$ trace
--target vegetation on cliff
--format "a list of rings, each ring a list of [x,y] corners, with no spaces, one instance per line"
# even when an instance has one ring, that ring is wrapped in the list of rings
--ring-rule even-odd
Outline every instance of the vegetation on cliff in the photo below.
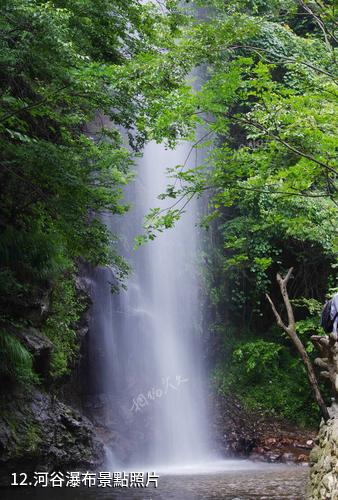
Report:
[[[125,2],[118,0],[89,0],[65,1],[16,0],[1,2],[0,13],[1,49],[0,54],[0,146],[1,182],[0,225],[0,333],[1,353],[0,376],[27,382],[36,382],[31,355],[12,333],[30,325],[39,327],[54,343],[52,375],[64,375],[75,348],[73,327],[81,309],[72,283],[79,259],[98,265],[114,266],[117,284],[128,271],[128,264],[115,252],[112,237],[100,220],[100,213],[107,211],[121,216],[128,207],[123,203],[122,188],[131,178],[132,153],[125,145],[118,126],[124,127],[135,150],[146,140],[146,133],[135,130],[135,122],[140,110],[151,106],[148,100],[134,100],[132,104],[116,83],[116,75],[137,56],[147,57],[167,48],[176,35],[176,26],[179,18],[174,5],[165,15],[158,6],[135,0]],[[161,87],[163,93],[171,94],[176,84],[163,76]]]

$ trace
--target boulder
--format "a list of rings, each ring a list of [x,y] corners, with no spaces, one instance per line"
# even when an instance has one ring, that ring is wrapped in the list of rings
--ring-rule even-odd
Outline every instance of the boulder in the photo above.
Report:
[[[281,455],[281,461],[285,463],[292,463],[298,461],[298,460],[293,453],[290,453],[286,452]]]

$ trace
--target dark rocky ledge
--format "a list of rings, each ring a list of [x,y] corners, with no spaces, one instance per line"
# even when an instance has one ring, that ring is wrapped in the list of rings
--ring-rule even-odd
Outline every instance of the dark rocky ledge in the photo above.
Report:
[[[29,393],[17,390],[9,395],[2,395],[0,399],[0,485],[9,485],[12,472],[22,472],[31,473],[35,471],[70,470],[96,470],[102,463],[104,455],[103,445],[96,436],[93,426],[89,420],[78,412],[49,394],[35,389]]]
[[[79,348],[79,355],[72,363],[70,375],[54,384],[49,376],[50,362],[53,345],[51,341],[41,333],[38,322],[32,327],[12,332],[28,350],[32,354],[35,370],[40,376],[42,384],[30,390],[4,383],[0,386],[0,485],[9,485],[12,472],[23,472],[30,473],[37,471],[95,470],[102,464],[104,457],[104,447],[89,419],[85,417],[82,410],[81,397],[82,386],[85,382],[79,376],[78,366],[81,360],[80,347],[88,332],[89,326],[89,310],[90,302],[87,280],[80,275],[76,277],[75,283],[79,299],[86,305],[85,310],[75,326]],[[45,309],[49,309],[46,301]],[[42,309],[41,303],[38,309]],[[48,315],[48,310],[44,313]]]
[[[269,417],[265,414],[258,411],[254,412],[246,410],[238,399],[230,395],[226,397],[214,394],[212,403],[214,408],[214,432],[217,437],[216,446],[217,450],[225,456],[241,457],[259,461],[274,463],[297,463],[303,465],[308,465],[310,452],[314,446],[316,437],[316,431],[311,429],[305,429],[274,416]]]

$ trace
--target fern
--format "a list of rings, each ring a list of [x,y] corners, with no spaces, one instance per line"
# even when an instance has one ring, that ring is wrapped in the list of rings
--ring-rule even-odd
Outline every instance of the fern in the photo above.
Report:
[[[39,381],[38,377],[33,368],[33,358],[31,354],[20,342],[19,340],[12,335],[4,331],[0,331],[0,377],[6,377],[13,381],[26,385],[30,385],[34,383],[38,383]]]

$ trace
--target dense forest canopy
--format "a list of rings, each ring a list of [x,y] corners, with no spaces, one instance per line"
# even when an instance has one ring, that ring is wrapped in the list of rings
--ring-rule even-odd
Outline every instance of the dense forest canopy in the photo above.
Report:
[[[310,352],[309,333],[317,330],[321,302],[335,287],[337,244],[337,209],[336,120],[337,112],[336,15],[333,1],[238,1],[152,2],[108,0],[44,1],[14,0],[1,3],[1,100],[0,105],[1,183],[0,243],[1,373],[6,379],[37,382],[30,356],[15,335],[16,329],[39,323],[55,345],[52,376],[58,378],[66,373],[75,350],[74,325],[82,309],[74,289],[74,276],[80,261],[113,266],[119,282],[128,272],[128,264],[116,253],[113,239],[100,220],[100,214],[107,210],[121,217],[128,207],[123,201],[123,186],[133,179],[133,161],[148,140],[164,141],[171,148],[180,140],[190,140],[194,147],[209,151],[193,170],[180,165],[168,172],[168,187],[161,197],[168,200],[168,210],[153,209],[145,220],[145,232],[136,242],[141,245],[175,224],[191,197],[205,195],[209,201],[208,212],[200,223],[205,230],[205,253],[201,258],[205,300],[213,325],[206,338],[216,386],[222,391],[236,391],[250,407],[257,405],[284,416],[308,422],[312,417],[311,397],[301,365],[285,338],[278,332],[264,295],[268,289],[280,302],[274,282],[275,272],[294,265],[295,273],[290,291],[297,309],[298,331]],[[35,310],[46,294],[51,304],[47,318]],[[121,136],[122,126],[129,138],[129,148]]]
[[[115,266],[117,281],[126,273],[128,266],[114,251],[114,245],[99,216],[103,210],[122,215],[127,208],[123,202],[122,188],[131,178],[132,153],[124,146],[118,127],[123,126],[130,134],[131,142],[139,147],[147,136],[135,130],[135,120],[141,111],[149,106],[148,99],[131,101],[116,85],[114,76],[120,66],[126,65],[140,54],[156,54],[166,49],[176,35],[177,14],[169,12],[165,15],[155,6],[137,1],[88,0],[51,2],[18,0],[1,3],[1,105],[0,130],[1,152],[1,229],[0,252],[1,258],[0,279],[2,372],[9,376],[30,378],[30,358],[10,332],[32,322],[31,315],[45,293],[51,294],[53,312],[43,327],[55,343],[54,366],[56,375],[64,373],[74,348],[74,333],[72,327],[81,307],[76,305],[73,276],[79,258],[94,264]],[[97,126],[92,135],[86,125],[103,116],[108,117],[115,126]],[[161,84],[162,93],[171,92],[171,81]]]

